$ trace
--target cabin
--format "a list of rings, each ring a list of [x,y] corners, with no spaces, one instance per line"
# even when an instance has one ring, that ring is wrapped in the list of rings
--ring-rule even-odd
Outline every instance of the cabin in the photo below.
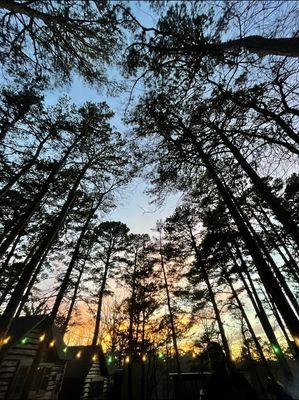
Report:
[[[61,391],[59,398],[61,400],[101,400],[106,398],[108,387],[108,370],[106,364],[104,355],[101,346],[93,346],[69,346],[67,349],[67,355],[68,359]]]
[[[38,315],[34,316],[24,316],[14,319],[7,336],[4,340],[4,346],[8,347],[0,367],[0,399],[15,400],[20,398],[25,379],[36,354],[40,343],[43,339],[47,320],[47,315]],[[62,336],[56,326],[51,326],[52,341],[44,353],[33,383],[29,399],[47,400],[58,399],[66,365],[66,359],[64,351],[65,347]]]

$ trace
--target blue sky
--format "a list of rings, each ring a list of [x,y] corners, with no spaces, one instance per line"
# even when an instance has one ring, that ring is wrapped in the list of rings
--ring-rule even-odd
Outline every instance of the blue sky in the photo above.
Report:
[[[133,233],[146,233],[151,234],[153,233],[151,229],[155,228],[156,222],[159,218],[163,220],[172,213],[178,203],[179,199],[179,195],[170,196],[162,206],[158,207],[154,204],[150,204],[152,199],[144,193],[147,187],[146,182],[139,178],[134,180],[126,189],[122,190],[121,195],[118,196],[118,207],[105,217],[106,219],[122,221],[127,224],[130,229]],[[128,94],[125,92],[115,97],[107,96],[106,94],[102,94],[95,88],[88,87],[79,77],[75,78],[70,86],[56,89],[48,92],[46,96],[46,103],[50,105],[54,105],[60,96],[67,95],[75,104],[82,104],[87,101],[91,101],[95,102],[106,101],[115,113],[112,123],[116,129],[121,131],[130,129],[123,124],[122,120],[127,104]],[[127,86],[130,87],[130,82]]]

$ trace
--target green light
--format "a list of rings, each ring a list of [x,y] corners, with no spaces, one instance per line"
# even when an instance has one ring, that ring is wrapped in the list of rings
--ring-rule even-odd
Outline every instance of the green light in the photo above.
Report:
[[[159,353],[158,356],[161,360],[163,357],[163,353]]]
[[[281,354],[281,351],[279,347],[275,345],[272,345],[272,350],[273,348],[274,353],[279,354]]]
[[[26,338],[25,336],[21,341],[22,344],[26,344],[28,340],[27,336]]]
[[[112,363],[112,357],[110,355],[108,358],[108,362],[109,364]]]
[[[63,350],[64,353],[66,353],[68,349],[66,346]]]

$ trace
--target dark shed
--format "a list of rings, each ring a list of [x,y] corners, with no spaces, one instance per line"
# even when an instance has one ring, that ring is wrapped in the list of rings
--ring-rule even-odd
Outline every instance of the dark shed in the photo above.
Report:
[[[60,396],[61,400],[81,399],[88,400],[100,400],[104,398],[107,389],[108,379],[108,372],[103,352],[101,346],[70,346],[67,350],[68,363],[66,368],[65,375]]]

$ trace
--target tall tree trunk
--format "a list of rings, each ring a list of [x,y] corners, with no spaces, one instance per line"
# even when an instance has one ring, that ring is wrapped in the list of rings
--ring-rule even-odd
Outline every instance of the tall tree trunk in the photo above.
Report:
[[[145,342],[145,314],[143,309],[142,314],[142,319],[141,338],[141,355],[142,359],[141,370],[141,400],[145,400],[145,389],[146,391],[145,382],[145,362],[143,359],[143,358],[145,355],[145,350],[144,346]]]
[[[240,300],[238,295],[228,274],[225,271],[225,278],[227,281],[229,285],[232,292],[233,296],[237,303],[241,313],[243,317],[250,332],[252,338],[254,342],[259,355],[261,359],[263,365],[266,371],[268,376],[274,381],[275,380],[271,370],[265,357],[261,346],[252,326],[248,317]]]
[[[264,285],[268,292],[272,294],[276,304],[284,319],[290,331],[295,338],[299,332],[299,327],[298,320],[292,309],[284,296],[278,283],[269,267],[265,261],[259,248],[255,241],[250,234],[243,220],[237,210],[235,205],[223,186],[220,182],[218,188],[223,187],[221,188],[222,194],[227,198],[227,204],[245,242],[253,260]]]
[[[36,267],[42,256],[47,249],[50,248],[58,233],[65,219],[70,208],[75,200],[76,196],[75,195],[82,178],[89,167],[89,164],[86,164],[78,176],[61,210],[55,220],[53,224],[48,230],[36,251],[29,262],[27,264],[24,269],[9,301],[4,312],[0,318],[0,336],[5,337],[8,329],[9,329],[13,316],[17,309],[25,290]]]
[[[172,308],[171,303],[169,290],[168,281],[165,268],[164,259],[162,251],[162,246],[161,229],[159,232],[159,251],[160,255],[161,267],[163,275],[167,299],[167,303],[170,321],[171,327],[173,344],[175,352],[176,364],[177,371],[179,375],[181,374],[181,370],[179,357],[179,353],[177,343],[177,338]]]
[[[246,224],[253,237],[256,241],[260,248],[263,252],[271,267],[278,281],[285,293],[293,307],[299,317],[299,306],[297,300],[290,289],[283,275],[280,271],[278,267],[261,239],[251,224],[249,220],[244,212],[240,206],[237,206],[239,212]]]
[[[231,353],[221,317],[220,313],[211,284],[210,283],[209,277],[204,264],[201,259],[200,251],[199,251],[195,237],[191,227],[188,223],[188,227],[191,240],[193,249],[195,253],[197,262],[200,269],[203,275],[204,280],[208,290],[210,300],[212,304],[215,316],[219,330],[223,346],[226,356],[229,367],[231,368],[233,363]]]
[[[86,262],[86,259],[85,259],[79,271],[79,273],[76,281],[74,290],[70,304],[68,309],[67,316],[63,325],[61,329],[62,336],[64,336],[66,332],[70,321],[77,297],[78,292],[85,266]]]
[[[193,131],[184,124],[181,119],[178,118],[177,123],[183,130],[186,138],[189,138],[199,157],[205,166],[209,175],[213,181],[227,206],[231,215],[256,266],[258,272],[265,288],[273,297],[279,311],[294,339],[299,337],[299,320],[285,297],[277,281],[267,263],[259,247],[253,237],[252,237],[235,204],[235,200],[232,194],[223,183],[215,169],[209,157],[198,142],[196,136],[194,136]],[[171,141],[177,148],[180,154],[183,154],[188,161],[187,153],[186,155],[179,142],[167,136],[167,139]],[[299,343],[296,341],[296,346],[299,352]]]
[[[258,272],[265,287],[273,297],[278,309],[282,316],[289,330],[294,338],[299,337],[299,323],[298,319],[283,293],[277,281],[265,260],[263,255],[259,247],[254,239],[251,235],[236,206],[232,195],[224,185],[221,180],[208,157],[196,141],[195,142],[196,146],[200,157],[206,166],[208,172],[218,189],[229,210],[246,245],[254,262]],[[188,132],[190,134],[189,129]]]
[[[259,207],[259,210],[263,215],[266,221],[268,226],[271,227],[273,233],[274,233],[277,240],[280,244],[283,249],[285,253],[288,257],[291,262],[293,267],[297,272],[299,275],[299,268],[297,263],[292,255],[289,250],[287,245],[279,233],[275,225],[271,220],[264,209],[262,208],[264,207]]]
[[[299,57],[299,38],[295,37],[287,38],[267,38],[257,35],[253,35],[251,36],[247,36],[225,42],[214,44],[198,44],[198,50],[201,54],[203,52],[202,45],[207,47],[207,52],[212,54],[219,55],[228,52],[236,53],[240,53],[242,48],[250,53],[254,53],[260,56],[271,55],[275,55],[285,57]]]
[[[71,260],[58,293],[56,297],[55,302],[52,308],[51,313],[47,320],[47,325],[45,331],[45,339],[39,346],[38,351],[35,357],[25,380],[20,399],[27,400],[30,396],[30,392],[34,377],[42,359],[45,349],[48,347],[52,337],[51,334],[51,328],[54,322],[67,287],[74,264]],[[57,223],[55,237],[67,214],[67,212],[75,199],[75,193],[84,175],[90,166],[91,162],[90,160],[81,171],[76,180],[75,184],[74,184],[66,202],[56,221]],[[85,226],[87,230],[91,218],[95,214],[90,211],[90,212],[81,232],[74,251],[72,256],[76,261],[76,255],[74,258],[74,253],[79,250],[83,239],[86,232],[83,233]],[[79,241],[81,237],[83,238]],[[100,201],[101,203],[102,197]]]
[[[99,292],[98,304],[97,309],[96,319],[93,337],[92,342],[92,346],[98,345],[97,344],[99,335],[101,318],[102,310],[102,304],[105,290],[106,286],[108,272],[110,265],[110,260],[112,248],[112,245],[108,250],[104,269],[104,272],[101,285]]]
[[[282,350],[271,325],[262,303],[257,293],[252,281],[246,264],[243,258],[239,248],[235,243],[234,247],[237,253],[239,259],[241,263],[241,268],[238,264],[232,251],[230,250],[230,254],[234,264],[236,267],[239,275],[249,297],[256,313],[256,314],[271,345],[272,350],[279,363],[282,370],[285,376],[292,377],[292,373],[290,373],[290,370]],[[250,283],[250,289],[243,275],[244,271]],[[273,348],[279,350],[275,352]]]
[[[79,255],[80,249],[84,238],[88,230],[89,225],[92,218],[102,202],[104,195],[101,195],[99,200],[97,201],[96,205],[92,204],[86,220],[82,228],[78,239],[75,246],[71,259],[61,285],[60,287],[53,306],[51,311],[51,315],[53,322],[57,315],[60,306],[68,286],[70,278]]]
[[[7,296],[13,289],[13,285],[17,282],[19,274],[17,277],[13,274],[14,275],[10,277],[8,282],[4,291],[1,295],[0,300],[0,305],[2,305],[5,300]],[[38,245],[38,243],[35,243],[35,244],[31,249],[24,261],[23,264],[26,265],[29,261],[33,255]]]
[[[202,271],[204,278],[204,280],[206,284],[208,289],[209,295],[213,308],[220,334],[223,346],[225,352],[229,367],[231,367],[233,363],[231,353],[228,342],[225,332],[223,322],[222,322],[220,313],[211,284],[208,275],[204,266],[203,263],[199,262],[200,266],[200,270]]]
[[[33,274],[25,292],[20,303],[20,304],[14,317],[15,318],[19,317],[26,303],[27,302],[32,289],[41,270],[43,264],[49,252],[50,248],[48,248],[43,255],[36,268]]]
[[[128,351],[129,361],[127,369],[128,374],[127,385],[127,390],[128,400],[133,398],[132,379],[132,366],[131,361],[132,363],[133,349],[133,330],[134,318],[134,314],[136,303],[136,276],[137,270],[138,254],[138,250],[136,247],[135,251],[133,268],[132,279],[132,291],[130,305],[129,314],[129,318],[128,341]]]
[[[257,222],[263,231],[270,241],[271,244],[281,257],[285,264],[285,267],[291,275],[294,280],[298,283],[299,283],[299,270],[297,264],[293,264],[292,260],[288,259],[284,253],[280,248],[279,244],[276,241],[271,232],[268,231],[266,227],[261,220],[254,211],[254,210],[250,208],[250,211]]]
[[[288,333],[275,306],[275,305],[270,297],[269,299],[269,295],[266,294],[262,288],[260,288],[263,294],[264,298],[264,299],[273,313],[274,316],[283,334],[291,352],[292,353],[294,352],[293,343],[290,338]]]
[[[12,258],[16,248],[18,244],[19,243],[22,236],[22,234],[21,234],[19,235],[18,235],[13,244],[4,262],[2,263],[0,273],[4,275],[7,268],[11,259]]]
[[[230,150],[251,180],[254,186],[259,192],[261,196],[267,203],[283,226],[288,234],[291,236],[299,248],[299,228],[295,221],[291,217],[289,212],[282,206],[278,198],[272,193],[270,189],[251,166],[243,156],[239,150],[228,138],[223,131],[219,129],[217,131],[220,137],[223,142]]]

